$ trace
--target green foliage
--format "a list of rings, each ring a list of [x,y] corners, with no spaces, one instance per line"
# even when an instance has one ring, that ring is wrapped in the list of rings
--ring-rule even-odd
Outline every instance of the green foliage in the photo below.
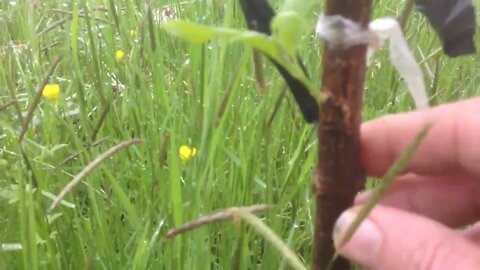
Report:
[[[297,59],[296,54],[304,32],[305,21],[301,15],[293,11],[283,11],[276,16],[272,22],[272,37],[253,31],[243,31],[229,28],[205,26],[187,21],[170,21],[163,25],[163,29],[172,35],[182,38],[194,43],[203,43],[220,38],[232,42],[242,42],[262,52],[270,58],[278,63],[288,71],[292,76],[301,81],[307,86],[311,94],[319,100],[320,96],[317,89],[305,75]]]
[[[219,27],[211,27],[205,26],[187,21],[171,21],[164,24],[163,28],[172,35],[180,37],[194,43],[204,43],[216,38],[223,38],[227,39],[241,36],[243,32],[238,30]],[[265,51],[269,51],[268,49]]]
[[[272,30],[274,38],[278,40],[278,42],[284,46],[285,50],[289,55],[294,56],[299,46],[301,41],[301,37],[303,36],[305,27],[305,22],[301,16],[297,12],[287,11],[278,14],[272,21]]]

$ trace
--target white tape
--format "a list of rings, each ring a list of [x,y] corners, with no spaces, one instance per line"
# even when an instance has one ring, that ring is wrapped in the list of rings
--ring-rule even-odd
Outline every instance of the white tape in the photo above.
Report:
[[[368,30],[363,29],[356,23],[348,19],[335,14],[334,16],[321,16],[318,21],[316,31],[318,36],[326,41],[329,48],[348,49],[349,47],[361,44],[368,44],[368,50],[367,57],[368,61],[375,51],[384,45],[385,41],[389,40],[389,50],[390,60],[402,78],[406,81],[407,87],[413,98],[417,109],[429,108],[428,98],[426,94],[425,85],[422,72],[411,51],[404,37],[400,26],[396,20],[392,18],[381,18],[370,22]]]
[[[320,16],[316,28],[316,32],[317,36],[326,41],[328,46],[331,48],[339,49],[343,50],[356,45],[362,44],[369,43],[370,32],[363,29],[356,23],[349,19],[343,17],[339,15],[334,15],[332,16]]]

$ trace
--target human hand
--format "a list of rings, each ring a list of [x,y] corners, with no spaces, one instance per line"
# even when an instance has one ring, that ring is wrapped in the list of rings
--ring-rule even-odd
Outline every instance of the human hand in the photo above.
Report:
[[[368,175],[380,178],[418,133],[427,124],[434,124],[415,153],[403,176],[397,179],[389,192],[362,223],[349,242],[339,250],[340,254],[370,269],[402,270],[415,269],[427,270],[448,269],[480,269],[480,223],[461,230],[452,229],[474,223],[480,219],[480,98],[444,105],[428,110],[384,117],[364,124],[361,131],[362,161]],[[337,221],[334,232],[334,241],[337,246],[343,235],[355,217],[361,206],[368,199],[370,191],[358,195],[355,200],[355,206],[343,213]]]

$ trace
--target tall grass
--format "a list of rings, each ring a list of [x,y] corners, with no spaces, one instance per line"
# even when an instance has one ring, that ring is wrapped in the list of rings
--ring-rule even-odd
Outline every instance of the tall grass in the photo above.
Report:
[[[222,208],[255,204],[270,204],[276,206],[264,215],[263,221],[284,240],[308,265],[311,259],[312,218],[311,173],[316,161],[315,127],[305,124],[291,96],[286,95],[272,123],[267,125],[284,83],[272,66],[266,63],[267,92],[261,96],[254,78],[250,48],[213,41],[207,46],[191,45],[168,35],[160,28],[162,21],[178,18],[209,24],[244,28],[243,16],[236,1],[150,1],[88,1],[46,1],[0,1],[0,243],[0,269],[195,269],[286,269],[284,258],[250,228],[229,222],[210,225],[168,240],[163,237],[169,229]],[[434,103],[438,104],[478,95],[480,65],[478,56],[450,59],[432,54],[440,45],[424,18],[415,13],[406,29],[406,34],[417,58],[421,60]],[[373,60],[367,76],[364,117],[368,119],[390,113],[412,110],[413,106],[404,85],[382,52]],[[112,146],[134,138],[140,138],[145,143],[124,149],[103,162],[84,179],[51,214],[45,214],[55,195],[89,163]],[[61,84],[61,95],[57,104],[42,99],[35,110],[25,138],[19,142],[23,119],[51,63],[61,54],[63,58],[49,82]],[[305,38],[301,53],[313,82],[320,86],[321,44],[312,34],[316,17],[312,14],[309,18],[313,29]],[[402,1],[375,1],[375,17],[399,15]],[[198,148],[198,154],[186,162],[181,160],[177,151],[182,144]],[[114,59],[117,49],[126,52],[122,60]]]

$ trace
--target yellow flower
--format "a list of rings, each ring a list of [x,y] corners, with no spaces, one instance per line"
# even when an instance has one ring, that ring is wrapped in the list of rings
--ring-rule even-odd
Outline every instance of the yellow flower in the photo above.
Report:
[[[55,102],[58,101],[60,93],[60,88],[59,84],[48,84],[43,88],[42,92],[42,95],[48,100],[51,102]]]
[[[119,61],[123,60],[123,59],[125,55],[125,53],[121,50],[117,50],[115,53],[115,57],[117,61]]]
[[[194,157],[197,153],[197,149],[193,147],[191,149],[189,146],[183,145],[181,147],[180,145],[179,152],[180,158],[185,162],[189,160],[190,158]]]
[[[131,30],[130,33],[131,37],[136,37],[137,35],[137,31],[135,30]]]

